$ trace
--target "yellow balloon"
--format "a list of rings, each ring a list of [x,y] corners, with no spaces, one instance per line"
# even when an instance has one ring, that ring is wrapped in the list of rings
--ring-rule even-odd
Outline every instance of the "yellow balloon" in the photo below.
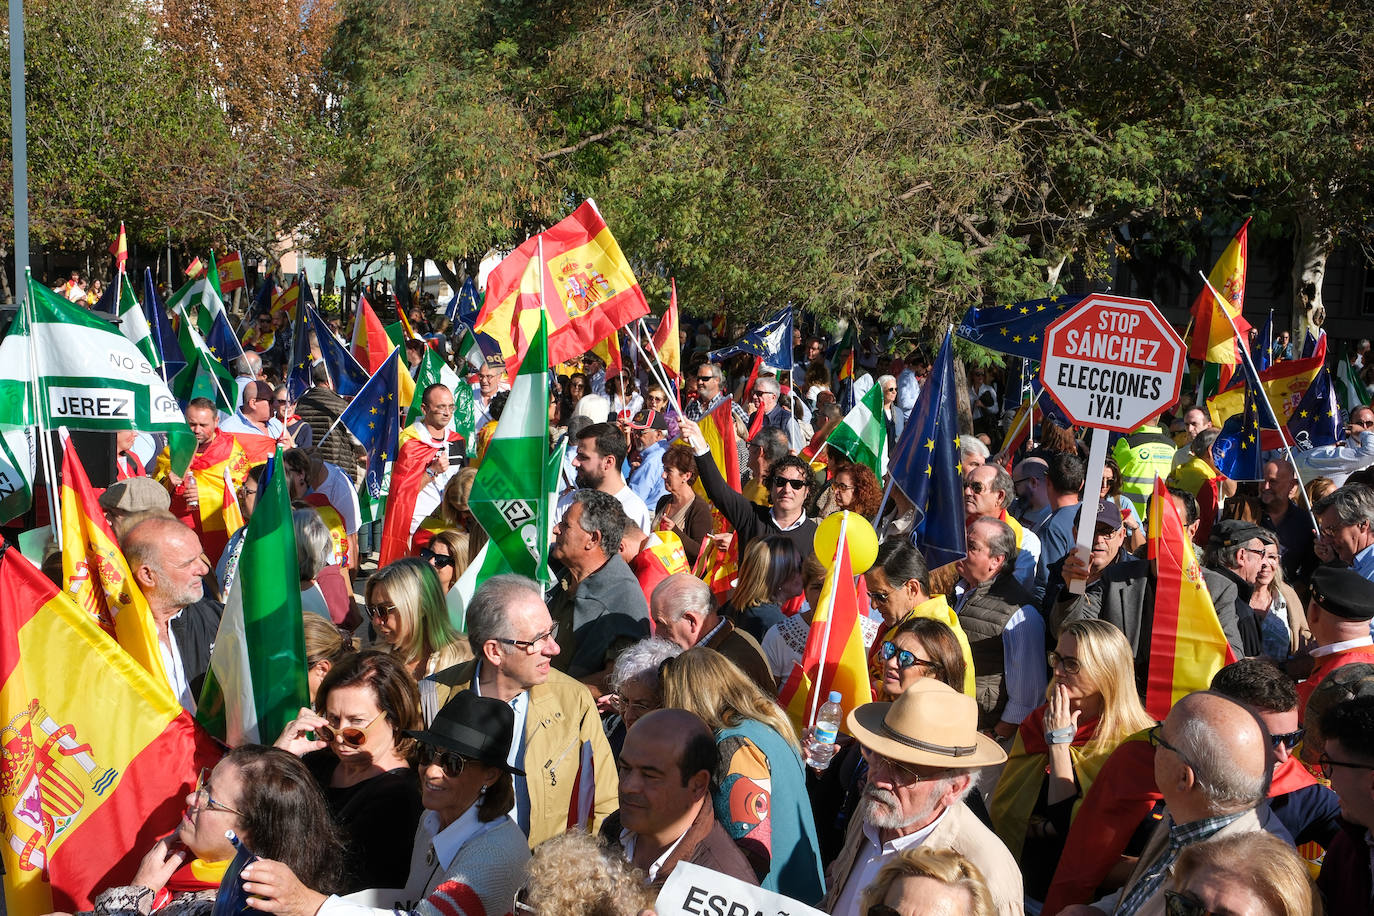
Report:
[[[846,538],[853,573],[857,575],[867,571],[872,565],[878,552],[878,538],[872,525],[863,516],[845,510],[830,514],[818,524],[813,543],[817,559],[828,569],[834,562],[842,525],[844,525]]]

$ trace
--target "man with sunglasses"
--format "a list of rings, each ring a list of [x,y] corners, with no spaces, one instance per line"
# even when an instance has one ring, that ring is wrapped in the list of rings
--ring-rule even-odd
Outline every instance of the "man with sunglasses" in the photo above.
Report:
[[[748,430],[753,431],[768,427],[781,429],[786,433],[790,450],[794,455],[806,446],[806,440],[788,403],[782,400],[781,386],[777,378],[769,376],[762,376],[756,380],[750,396],[751,413],[748,422]]]
[[[1299,713],[1305,715],[1307,701],[1323,679],[1336,669],[1352,663],[1374,663],[1374,641],[1370,634],[1370,622],[1374,614],[1374,584],[1353,569],[1322,565],[1313,572],[1311,580],[1311,594],[1306,612],[1309,627],[1316,643],[1310,654],[1315,661],[1313,669],[1306,680],[1298,686]]]
[[[553,623],[537,582],[517,575],[499,575],[480,585],[467,609],[467,634],[476,658],[434,674],[420,682],[421,705],[427,724],[456,693],[468,687],[481,696],[495,698],[510,705],[515,715],[514,736],[507,762],[527,775],[514,777],[516,800],[513,815],[528,836],[530,847],[565,831],[585,747],[590,749],[594,782],[593,828],[617,807],[615,765],[592,694],[583,685],[554,669],[550,662],[560,654],[561,630]]]
[[[739,549],[743,551],[756,538],[780,534],[792,541],[802,556],[812,553],[816,522],[806,516],[805,507],[812,485],[812,473],[808,463],[794,455],[787,455],[772,465],[767,479],[762,481],[770,494],[771,506],[758,505],[730,488],[721,475],[699,426],[690,420],[683,420],[681,432],[693,449],[699,479],[710,501],[726,518],[739,535]]]
[[[221,431],[237,434],[265,436],[275,439],[285,447],[293,447],[294,443],[281,421],[274,416],[272,410],[272,385],[263,381],[251,381],[244,385],[239,412],[218,424]]]
[[[1324,897],[1328,914],[1368,913],[1374,900],[1371,851],[1374,843],[1374,698],[1359,697],[1340,704],[1326,711],[1320,722],[1325,741],[1324,752],[1319,760],[1322,772],[1339,798],[1341,811],[1347,825],[1332,841],[1327,849],[1317,884]]]
[[[1291,844],[1293,839],[1273,813],[1261,805],[1268,789],[1272,756],[1269,734],[1258,716],[1246,706],[1220,694],[1204,690],[1185,697],[1174,705],[1163,724],[1149,731],[1150,742],[1154,747],[1154,778],[1165,803],[1165,814],[1147,843],[1126,886],[1091,905],[1076,904],[1060,911],[1060,916],[1161,916],[1165,911],[1164,893],[1172,866],[1183,847],[1215,837],[1267,829]]]

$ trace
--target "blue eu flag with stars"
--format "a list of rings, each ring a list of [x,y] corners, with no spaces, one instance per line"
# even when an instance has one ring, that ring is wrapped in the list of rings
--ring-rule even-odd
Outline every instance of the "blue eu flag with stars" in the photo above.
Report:
[[[384,494],[387,464],[395,458],[398,447],[401,407],[398,403],[398,371],[402,371],[399,361],[405,349],[398,346],[342,413],[339,422],[354,435],[367,453],[368,463],[359,496],[375,509]]]
[[[1020,302],[1005,306],[977,307],[969,309],[955,330],[959,337],[994,351],[1038,362],[1042,356],[1044,332],[1049,323],[1080,302],[1084,295],[1056,296]]]
[[[1245,481],[1257,481],[1262,479],[1264,444],[1262,440],[1264,431],[1279,431],[1280,425],[1257,374],[1249,360],[1241,359],[1245,388],[1244,411],[1226,420],[1212,450],[1214,463],[1218,471],[1232,480]]]
[[[1344,438],[1341,412],[1333,381],[1327,368],[1323,366],[1318,372],[1295,408],[1288,422],[1288,430],[1297,447],[1302,450],[1335,444]]]
[[[916,513],[913,541],[924,552],[931,569],[957,560],[966,554],[962,477],[956,440],[958,433],[953,363],[952,332],[947,332],[926,384],[897,445],[890,466],[894,481],[914,504]]]
[[[792,310],[790,306],[775,314],[764,323],[750,330],[736,343],[709,353],[707,358],[715,364],[728,357],[741,353],[763,358],[764,364],[776,371],[791,371],[793,367],[792,352]]]

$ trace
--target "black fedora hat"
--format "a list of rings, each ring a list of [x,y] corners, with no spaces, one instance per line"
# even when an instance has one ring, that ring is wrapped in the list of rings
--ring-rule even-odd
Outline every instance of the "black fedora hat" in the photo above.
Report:
[[[524,771],[508,764],[507,760],[514,734],[514,712],[508,704],[492,698],[484,698],[469,690],[463,690],[454,696],[438,713],[429,727],[423,730],[406,730],[404,734],[418,741],[506,771],[524,777]]]

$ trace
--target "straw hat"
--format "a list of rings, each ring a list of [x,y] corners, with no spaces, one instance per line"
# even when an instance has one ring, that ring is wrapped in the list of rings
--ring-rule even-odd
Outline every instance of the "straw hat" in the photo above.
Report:
[[[923,766],[961,768],[973,768],[1002,764],[1008,756],[995,741],[977,731],[978,707],[974,699],[935,679],[921,678],[893,702],[875,702],[858,707],[849,714],[847,722],[850,731],[863,746],[894,761]]]

